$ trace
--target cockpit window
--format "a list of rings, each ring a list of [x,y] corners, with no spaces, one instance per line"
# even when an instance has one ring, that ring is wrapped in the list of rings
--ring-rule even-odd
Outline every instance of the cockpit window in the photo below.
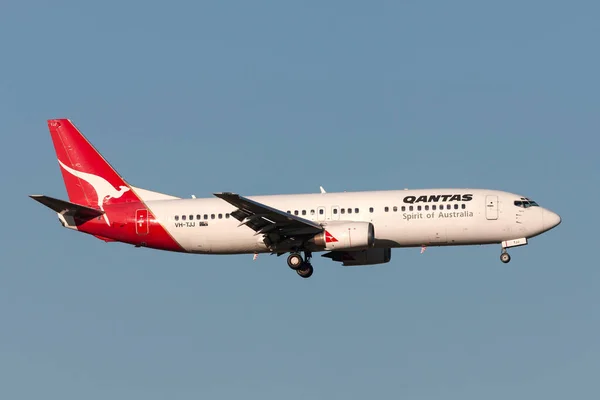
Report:
[[[514,205],[523,208],[527,208],[536,206],[539,207],[539,205],[534,201],[530,199],[526,198],[522,198],[519,200],[514,201]]]
[[[527,198],[526,200],[530,203],[531,206],[539,206],[536,202],[532,200]]]

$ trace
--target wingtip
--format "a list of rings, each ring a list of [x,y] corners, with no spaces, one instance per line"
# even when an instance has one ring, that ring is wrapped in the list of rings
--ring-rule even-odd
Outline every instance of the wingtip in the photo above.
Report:
[[[47,196],[38,194],[33,194],[35,195],[29,195],[27,196],[39,203],[44,204],[44,202],[47,198]]]
[[[230,192],[216,192],[218,193],[213,193],[214,196],[221,197],[226,196],[237,195],[236,193]]]

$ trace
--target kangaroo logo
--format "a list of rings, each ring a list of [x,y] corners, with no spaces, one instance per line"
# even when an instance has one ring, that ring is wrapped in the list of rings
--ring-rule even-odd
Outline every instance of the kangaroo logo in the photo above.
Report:
[[[118,190],[113,187],[108,181],[101,177],[91,174],[75,170],[67,166],[59,160],[58,161],[61,167],[71,174],[87,182],[93,187],[96,192],[98,200],[98,205],[101,210],[104,211],[103,206],[104,203],[111,198],[119,198],[126,192],[130,190],[130,188],[126,186],[120,186]],[[108,226],[110,226],[110,222],[106,213],[104,213],[103,216]]]
[[[326,243],[337,242],[339,241],[325,229],[325,239]]]

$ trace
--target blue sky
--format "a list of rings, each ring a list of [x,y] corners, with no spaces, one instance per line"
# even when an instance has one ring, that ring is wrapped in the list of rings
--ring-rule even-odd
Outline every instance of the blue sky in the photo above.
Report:
[[[409,398],[414,399],[599,398],[597,379],[600,363],[600,273],[597,262],[599,106],[598,2],[588,1],[423,2],[411,1],[97,2],[93,3],[28,1],[1,6],[0,112],[3,121],[1,155],[4,221],[0,275],[0,397],[15,399],[198,399],[320,399]],[[109,244],[62,228],[53,214],[25,196],[36,193],[66,198],[45,120],[69,117],[127,180],[134,185],[185,197],[229,190],[246,195],[318,192],[320,184],[330,191],[441,187],[491,188],[521,193],[562,215],[562,225],[512,252],[513,260],[508,266],[499,262],[499,246],[394,251],[389,265],[348,269],[317,256],[313,278],[303,281],[287,268],[284,259],[268,256],[189,256]]]

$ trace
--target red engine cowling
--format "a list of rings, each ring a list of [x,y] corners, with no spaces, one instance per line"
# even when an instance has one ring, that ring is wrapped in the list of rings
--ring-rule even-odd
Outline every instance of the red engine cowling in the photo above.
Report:
[[[370,249],[358,251],[333,251],[322,256],[330,258],[334,261],[342,262],[344,266],[356,266],[380,264],[386,263],[391,260],[391,248],[377,248],[373,249]]]
[[[331,223],[324,227],[324,231],[312,237],[311,241],[317,248],[327,250],[355,249],[357,250],[370,248],[374,245],[375,237],[373,224],[369,222],[341,222],[339,223]]]

